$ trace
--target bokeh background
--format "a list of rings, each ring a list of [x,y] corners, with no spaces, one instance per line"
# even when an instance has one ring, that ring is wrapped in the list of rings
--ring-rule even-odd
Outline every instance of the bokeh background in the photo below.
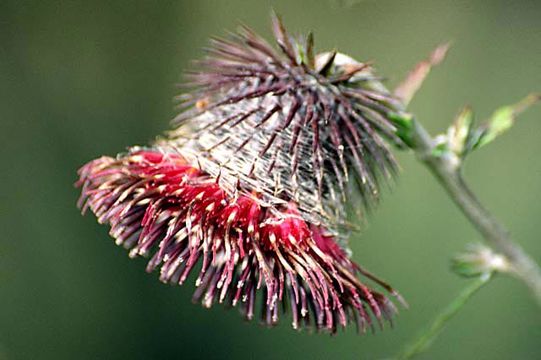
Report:
[[[378,69],[393,87],[409,69],[440,42],[451,40],[454,45],[446,62],[432,73],[410,108],[433,133],[443,130],[462,106],[471,103],[480,119],[486,118],[496,107],[517,101],[531,91],[541,91],[541,2],[535,0],[493,1],[357,1],[353,0],[253,1],[0,1],[0,359],[296,359],[382,359],[395,353],[468,283],[449,272],[449,257],[480,238],[427,171],[408,153],[398,153],[403,174],[360,234],[351,239],[355,259],[399,288],[412,307],[400,313],[394,329],[363,336],[356,335],[353,328],[336,336],[291,331],[287,318],[274,330],[241,320],[236,310],[225,311],[220,305],[208,311],[190,302],[193,284],[173,288],[157,282],[157,275],[144,273],[144,260],[130,260],[123,249],[114,245],[105,226],[99,226],[92,215],[81,217],[75,206],[78,192],[73,186],[78,166],[103,154],[115,154],[132,144],[144,144],[166,129],[175,112],[172,99],[191,59],[200,57],[209,37],[235,28],[240,20],[269,37],[269,14],[272,7],[282,14],[288,27],[295,32],[314,30],[318,50],[338,49],[362,60],[376,60]],[[534,258],[541,262],[540,216],[541,212],[541,105],[524,114],[511,132],[471,156],[465,172],[476,192]],[[502,275],[479,293],[450,324],[423,359],[541,359],[541,313],[522,284]]]

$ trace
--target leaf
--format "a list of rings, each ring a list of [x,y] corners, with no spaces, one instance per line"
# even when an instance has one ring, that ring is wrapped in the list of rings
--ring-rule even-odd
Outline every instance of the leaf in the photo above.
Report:
[[[511,128],[515,122],[517,116],[531,106],[541,100],[541,94],[530,94],[522,100],[515,104],[502,107],[496,110],[491,117],[488,122],[481,126],[478,130],[478,132],[470,145],[472,150],[473,149],[479,148],[491,142],[496,138]]]
[[[466,155],[470,149],[467,148],[468,141],[471,136],[472,132],[473,118],[473,112],[470,106],[465,106],[457,116],[454,122],[449,128],[447,133],[448,143],[449,149],[459,157],[462,157]]]
[[[412,115],[408,113],[402,112],[401,113],[389,112],[387,115],[388,119],[392,121],[393,125],[397,128],[395,132],[399,139],[403,141],[404,144],[411,148],[414,146],[413,133],[414,124],[414,120]],[[403,144],[398,143],[394,145],[396,145],[403,148]]]
[[[410,71],[406,77],[394,90],[394,94],[402,100],[405,105],[407,105],[421,86],[423,82],[433,66],[437,65],[443,61],[450,47],[450,42],[439,45],[430,55],[429,58],[419,63]]]

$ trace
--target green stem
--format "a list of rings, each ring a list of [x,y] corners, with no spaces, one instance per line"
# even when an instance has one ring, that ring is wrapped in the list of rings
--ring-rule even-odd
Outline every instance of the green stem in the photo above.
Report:
[[[484,286],[492,277],[490,273],[486,273],[478,277],[467,287],[437,316],[429,327],[413,342],[405,347],[404,351],[396,359],[410,359],[424,351],[429,347],[452,317],[454,317],[458,312],[474,294]]]
[[[505,257],[511,267],[510,272],[527,286],[528,286],[537,302],[541,307],[541,270],[537,264],[510,236],[509,232],[500,222],[496,220],[480,202],[466,184],[460,172],[460,160],[453,153],[436,154],[435,149],[435,142],[419,122],[413,120],[412,137],[411,147],[439,181],[451,198],[472,224],[481,234],[488,245]]]

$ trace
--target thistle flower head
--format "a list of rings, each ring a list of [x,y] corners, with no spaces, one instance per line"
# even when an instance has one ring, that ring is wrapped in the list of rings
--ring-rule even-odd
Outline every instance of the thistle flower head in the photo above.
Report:
[[[228,40],[214,39],[207,58],[198,63],[200,70],[189,74],[191,91],[181,97],[182,113],[174,120],[175,128],[149,148],[135,147],[115,158],[103,157],[86,164],[79,171],[82,193],[79,205],[83,210],[91,209],[101,223],[109,224],[116,242],[130,250],[130,256],[150,256],[147,271],[159,269],[162,282],[183,284],[192,272],[196,272],[194,300],[208,307],[217,302],[239,307],[249,320],[255,315],[256,296],[261,296],[261,318],[268,325],[276,323],[281,312],[290,308],[294,328],[309,325],[333,331],[354,321],[362,331],[375,320],[390,319],[397,309],[386,296],[365,284],[360,278],[368,279],[392,294],[398,295],[391,287],[351,261],[344,240],[345,198],[353,188],[358,189],[366,207],[378,199],[380,178],[389,178],[397,168],[383,138],[397,139],[389,114],[400,108],[400,104],[388,93],[368,65],[334,52],[314,56],[313,37],[294,39],[287,34],[279,20],[274,18],[273,25],[279,52],[245,26]]]
[[[390,178],[397,168],[395,162],[383,139],[387,137],[399,142],[389,114],[398,111],[400,104],[383,86],[368,63],[357,62],[348,56],[334,52],[314,56],[313,36],[296,39],[288,35],[279,19],[275,17],[272,23],[279,52],[248,28],[244,27],[227,39],[214,38],[206,58],[196,63],[200,70],[189,73],[191,92],[180,97],[183,110],[174,122],[177,126],[169,135],[169,140],[183,149],[186,157],[214,177],[220,177],[220,184],[232,194],[242,183],[245,189],[260,193],[263,201],[275,205],[295,200],[304,218],[335,230],[345,223],[344,201],[348,192],[349,177],[356,183],[366,207],[379,198],[379,181],[383,178]]]

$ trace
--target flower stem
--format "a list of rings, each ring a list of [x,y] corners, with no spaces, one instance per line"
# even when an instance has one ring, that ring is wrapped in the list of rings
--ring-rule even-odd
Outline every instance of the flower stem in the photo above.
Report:
[[[534,260],[516,243],[512,240],[507,229],[488,212],[465,183],[460,171],[460,160],[450,153],[440,154],[435,153],[435,141],[428,133],[420,123],[413,120],[412,147],[420,159],[431,171],[445,189],[451,198],[468,219],[481,234],[488,245],[504,256],[511,266],[510,272],[530,289],[539,306],[541,306],[541,270]]]
[[[492,277],[492,273],[485,273],[478,277],[455,298],[434,320],[430,326],[423,332],[419,338],[405,347],[403,352],[396,359],[410,359],[424,351],[429,347],[452,317],[458,313],[458,312],[474,294],[484,286]]]

